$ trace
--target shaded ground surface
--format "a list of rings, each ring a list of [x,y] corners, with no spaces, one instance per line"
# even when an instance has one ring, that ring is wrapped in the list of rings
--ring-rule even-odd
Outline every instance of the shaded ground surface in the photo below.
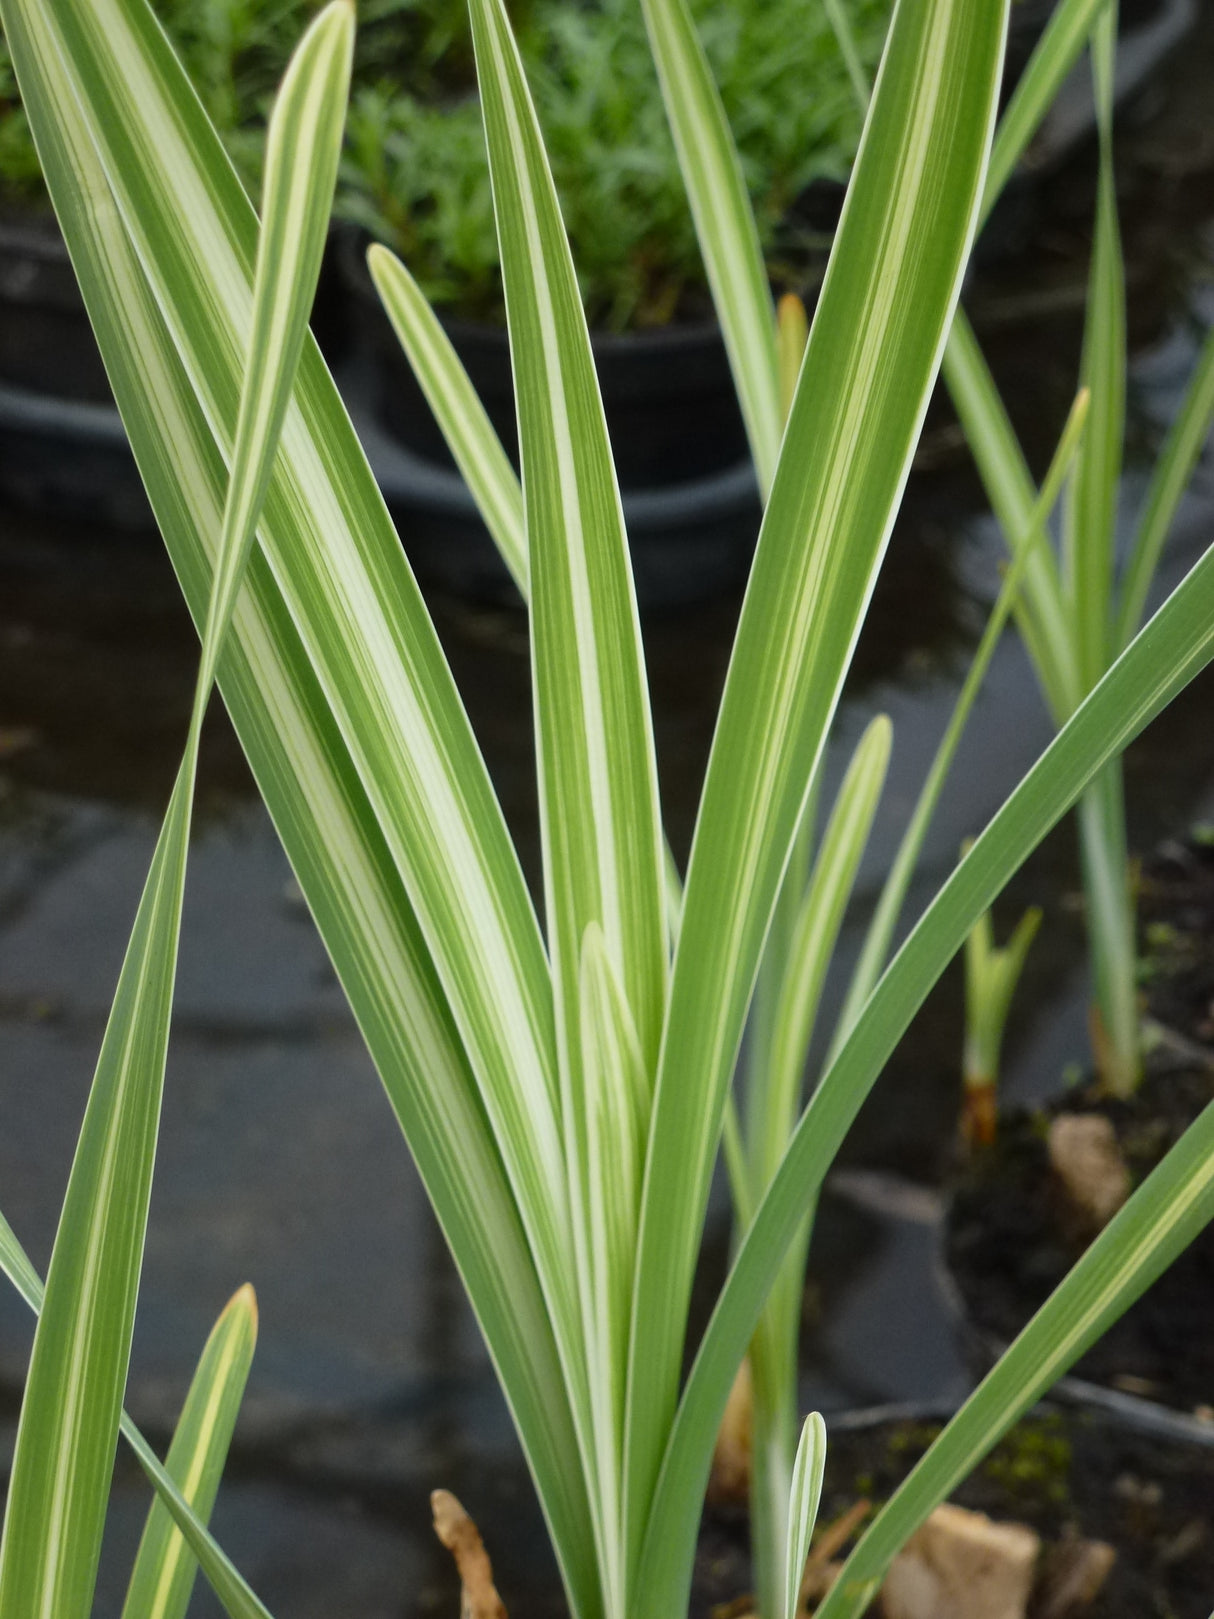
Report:
[[[1041,1407],[1009,1434],[953,1497],[961,1506],[1029,1524],[1041,1535],[1047,1553],[1070,1536],[1107,1541],[1118,1548],[1118,1558],[1091,1612],[1092,1619],[1141,1619],[1145,1615],[1170,1615],[1177,1619],[1206,1619],[1214,1580],[1214,1534],[1209,1507],[1214,1490],[1214,1449],[1163,1443],[1127,1432],[1097,1414]],[[860,1496],[878,1503],[885,1499],[939,1431],[937,1424],[906,1422],[836,1436],[834,1465],[822,1506],[828,1522]]]
[[[999,1139],[967,1166],[949,1209],[945,1254],[974,1326],[993,1341],[1009,1342],[1084,1250],[1088,1234],[1076,1228],[1050,1171],[1045,1135],[1052,1113],[1099,1114],[1109,1119],[1134,1186],[1144,1179],[1214,1097],[1214,851],[1208,826],[1186,839],[1170,839],[1142,863],[1140,905],[1144,949],[1141,966],[1147,1011],[1157,1027],[1143,1085],[1126,1100],[1102,1096],[1091,1086],[1072,1090],[1046,1108],[1016,1111],[1000,1121]],[[1074,1374],[1184,1409],[1209,1408],[1214,1376],[1214,1226],[1209,1225],[1140,1300],[1076,1365]]]
[[[1000,1122],[1000,1140],[970,1167],[955,1195],[949,1214],[946,1257],[972,1323],[991,1344],[1010,1342],[1085,1250],[1084,1235],[1075,1231],[1051,1174],[1045,1140],[1048,1111],[1018,1112]],[[1148,1291],[1075,1365],[1074,1375],[1186,1410],[1210,1411],[1209,1398],[1214,1385],[1214,1228],[1207,1227]],[[1055,1109],[1068,1114],[1100,1113],[1111,1119],[1134,1184],[1138,1185],[1214,1096],[1214,1073],[1210,1067],[1178,1066],[1174,1060],[1153,1067],[1139,1093],[1127,1102],[1112,1102],[1086,1091],[1069,1094]]]
[[[1116,1547],[1117,1557],[1096,1600],[1086,1611],[1091,1619],[1142,1619],[1146,1614],[1178,1619],[1206,1619],[1214,1577],[1214,1529],[1209,1508],[1214,1495],[1214,1448],[1130,1432],[1104,1414],[1045,1403],[1035,1408],[1003,1439],[950,1498],[964,1508],[1033,1527],[1042,1543],[1027,1619],[1047,1613],[1055,1558],[1076,1540],[1103,1541]],[[824,1536],[845,1519],[853,1528],[836,1555],[845,1557],[874,1511],[884,1504],[942,1430],[938,1419],[873,1415],[841,1420],[832,1430],[819,1521]],[[748,1575],[748,1530],[745,1509],[710,1507],[701,1537],[692,1594],[691,1619],[717,1619],[746,1612],[742,1604],[724,1606],[722,1596],[744,1590]],[[849,1514],[865,1505],[869,1510],[858,1528]]]
[[[555,1571],[492,1372],[398,1132],[222,714],[209,724],[188,893],[176,1020],[129,1403],[154,1438],[164,1439],[205,1334],[231,1291],[252,1279],[261,1301],[261,1340],[217,1528],[260,1594],[283,1619],[388,1619],[455,1610],[451,1572],[428,1530],[428,1489],[452,1486],[481,1521],[515,1614],[559,1612]],[[197,646],[158,544],[10,512],[0,532],[0,1205],[44,1268],[98,1042],[187,717]],[[935,1188],[950,1156],[960,1039],[958,985],[947,981],[866,1108],[823,1204],[813,1258],[803,1396],[828,1410],[892,1399],[955,1399],[969,1374],[929,1282],[939,1216]],[[873,710],[890,712],[898,742],[861,889],[869,899],[910,807],[996,582],[998,550],[946,409],[935,407],[839,727],[833,779]],[[1140,454],[1158,443],[1210,312],[1212,138],[1203,119],[1212,30],[1207,16],[1199,40],[1127,127],[1122,178],[1137,347],[1126,512],[1141,498]],[[1090,203],[1090,167],[1082,160],[1025,203],[996,264],[971,289],[973,314],[1015,396],[1017,416],[1039,465],[1073,391]],[[435,616],[533,883],[538,870],[525,622],[519,613],[435,599]],[[1070,834],[1063,830],[1014,886],[1001,917],[1036,899],[1049,908],[1012,1035],[1014,1091],[1047,1090],[1084,1049],[1081,935]],[[738,602],[735,596],[645,624],[668,825],[677,851],[685,851]],[[1010,638],[999,651],[925,860],[921,899],[1046,741],[1048,730],[1019,650]],[[1198,813],[1214,782],[1208,677],[1180,700],[1128,759],[1134,843],[1145,848]],[[147,1493],[122,1461],[97,1609],[116,1616]],[[10,1443],[31,1329],[21,1306],[0,1296],[1,1434]],[[1205,468],[1180,514],[1169,564],[1173,577],[1214,536],[1214,480]],[[724,1203],[714,1199],[702,1307],[725,1247]],[[217,1612],[204,1592],[191,1613]]]

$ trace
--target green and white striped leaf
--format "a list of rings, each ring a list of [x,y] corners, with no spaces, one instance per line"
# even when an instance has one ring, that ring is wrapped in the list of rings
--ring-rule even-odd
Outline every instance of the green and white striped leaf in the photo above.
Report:
[[[943,373],[993,508],[1011,545],[1026,532],[1036,488],[998,393],[964,312],[958,309],[943,363]],[[997,127],[981,214],[986,218],[1111,0],[1060,0]],[[1082,691],[1059,572],[1052,551],[1041,546],[1031,560],[1025,584],[1025,599],[1016,605],[1017,622],[1056,723],[1061,724],[1079,702]]]
[[[853,1619],[865,1610],[865,1597],[906,1539],[972,1470],[1013,1424],[1135,1300],[1214,1217],[1214,1103],[1205,1110],[1089,1248],[871,1523],[818,1612],[819,1619]]]
[[[577,1005],[582,943],[587,926],[598,924],[633,1018],[648,1072],[655,1066],[664,1008],[667,970],[663,890],[663,863],[653,742],[640,633],[620,499],[578,285],[540,132],[501,0],[474,0],[471,12],[497,219],[517,403],[530,572],[532,648],[548,928],[556,991],[558,1036],[568,1083],[575,1083],[580,1060]]]
[[[642,0],[646,25],[678,158],[762,494],[770,491],[783,429],[772,300],[755,220],[740,163],[715,83],[685,0]]]
[[[257,1310],[253,1289],[247,1284],[234,1295],[212,1329],[193,1377],[166,1461],[166,1469],[199,1519],[206,1523],[216,1498],[256,1344]],[[165,1505],[158,1500],[153,1503],[138,1550],[121,1619],[184,1619],[196,1576],[197,1561]]]
[[[524,600],[528,598],[528,568],[522,493],[518,478],[447,333],[406,268],[386,247],[373,243],[367,254],[368,269],[391,323],[483,519]]]
[[[162,1503],[178,1528],[216,1596],[230,1619],[273,1619],[268,1611],[235,1568],[181,1493],[175,1482],[130,1420],[124,1414],[122,1432]]]
[[[853,972],[827,1057],[829,1067],[887,962],[893,937],[930,823],[940,799],[957,748],[1003,630],[1018,601],[1026,571],[1036,551],[1045,547],[1046,526],[1072,466],[1086,421],[1089,395],[1081,390],[1071,410],[1030,516],[1029,527],[1012,546],[1013,560],[1003,580],[946,727],[884,883]]]
[[[21,1410],[0,1548],[0,1615],[5,1619],[87,1619],[91,1607],[128,1362],[146,1227],[170,1017],[190,818],[192,771],[179,774],[137,914],[100,1054],[59,1222]]]
[[[776,924],[769,938],[765,974],[778,963],[783,969],[769,1036],[760,1059],[747,1062],[748,1185],[743,1207],[756,1205],[778,1166],[799,1112],[808,1053],[825,977],[885,779],[893,735],[888,718],[878,715],[868,726],[853,754],[825,829],[786,944],[771,956]],[[788,1499],[796,1424],[797,1358],[805,1263],[814,1213],[810,1204],[764,1309],[750,1347],[753,1394],[753,1449],[755,1460],[751,1483],[751,1544],[759,1612],[775,1613],[783,1601],[789,1532]]]
[[[206,1525],[202,1523],[126,1412],[122,1413],[120,1429],[166,1508],[170,1512],[231,1619],[272,1619],[267,1611],[212,1538]],[[44,1286],[4,1216],[0,1213],[0,1265],[36,1316],[41,1311],[44,1297]]]
[[[826,1430],[822,1417],[815,1411],[806,1418],[799,1441],[793,1470],[789,1509],[789,1524],[785,1586],[784,1619],[796,1619],[799,1608],[800,1588],[821,1497],[826,1455]]]
[[[518,53],[500,0],[473,0],[471,15],[496,212],[517,404],[531,599],[530,615],[541,830],[566,1144],[569,1172],[588,1149],[578,1129],[579,1093],[585,1091],[580,994],[584,940],[596,928],[624,996],[647,1080],[656,1067],[668,972],[664,855],[659,818],[655,758],[640,632],[623,516],[586,324],[556,195]],[[604,1549],[618,1546],[618,1509],[602,1494],[619,1465],[603,1456],[601,1425],[587,1454],[588,1484],[599,1491],[600,1535]],[[586,1364],[581,1341],[572,1333],[561,1342],[568,1382],[578,1390]],[[604,1566],[614,1611],[622,1615],[624,1572]],[[599,1408],[608,1397],[604,1389],[590,1391],[591,1405]],[[615,1383],[615,1369],[598,1366],[597,1373]],[[592,1212],[574,1207],[574,1227]]]
[[[579,1613],[596,1613],[597,1579],[585,1489],[547,1311],[508,1178],[413,908],[325,683],[317,676],[295,609],[312,612],[315,596],[285,591],[278,573],[255,549],[218,676],[229,710],[432,1197],[501,1374],[551,1524],[556,1551]],[[225,456],[237,403],[229,382],[222,434],[202,409],[109,192],[93,144],[102,137],[95,110],[88,119],[46,26],[46,8],[4,0],[5,22],[53,196],[141,471],[195,619],[203,622],[227,476]],[[296,397],[321,456],[325,541],[355,546],[333,479],[368,509],[366,528],[380,535],[370,570],[394,602],[414,589],[314,344],[306,342]],[[202,198],[231,280],[248,308],[255,223],[246,200],[183,77],[141,9],[128,8],[153,56],[160,107],[180,109],[189,140],[183,153],[192,201]],[[294,513],[278,503],[274,560],[289,572],[296,561]],[[327,670],[347,683],[344,701],[357,702],[357,672],[339,658]]]
[[[207,699],[262,510],[306,332],[326,241],[342,141],[352,65],[354,22],[351,0],[333,0],[313,22],[290,61],[267,127],[262,220],[258,237],[249,346],[241,388],[228,491],[198,681],[200,706]]]
[[[267,176],[267,251],[260,256],[252,351],[220,547],[220,561],[186,748],[124,963],[65,1199],[23,1403],[0,1557],[0,1614],[86,1615],[91,1603],[137,1298],[168,1038],[199,735],[216,661],[256,522],[315,285],[336,171],[352,50],[352,16],[342,3],[317,20],[292,65],[270,128]],[[283,146],[310,164],[296,176],[283,172]],[[310,208],[321,216],[309,233],[306,222]]]
[[[443,654],[368,466],[318,355],[305,353],[294,409],[289,410],[260,533],[263,551],[411,902],[490,1118],[554,1319],[574,1319],[552,1024],[551,984],[538,926],[502,816]],[[76,95],[131,240],[189,380],[223,451],[234,411],[249,314],[247,205],[148,10],[136,0],[56,0],[49,8],[70,93]]]
[[[959,864],[894,958],[802,1115],[780,1168],[752,1222],[700,1346],[673,1428],[651,1517],[662,1529],[647,1538],[638,1578],[667,1612],[681,1610],[683,1558],[694,1536],[710,1462],[712,1443],[731,1385],[780,1264],[850,1125],[918,1008],[977,920],[1042,837],[1074,804],[1087,785],[1214,656],[1214,552],[1207,552],[1052,742]]]
[[[4,1215],[0,1212],[0,1267],[10,1279],[20,1295],[36,1314],[41,1310],[45,1287]]]
[[[674,1411],[688,1295],[728,1084],[772,907],[896,511],[956,300],[980,200],[1004,43],[1006,7],[938,2],[897,7],[810,339],[763,526],[733,654],[694,840],[655,1104],[646,1182],[633,1326],[627,1507],[633,1556],[648,1521],[664,1435]]]
[[[626,1575],[620,1560],[621,1468],[625,1414],[627,1354],[636,1235],[650,1090],[635,1027],[600,929],[591,924],[583,944],[581,993],[582,1087],[571,1098],[571,1204],[574,1209],[590,1401],[595,1479],[603,1521],[603,1575],[608,1612],[625,1613]]]

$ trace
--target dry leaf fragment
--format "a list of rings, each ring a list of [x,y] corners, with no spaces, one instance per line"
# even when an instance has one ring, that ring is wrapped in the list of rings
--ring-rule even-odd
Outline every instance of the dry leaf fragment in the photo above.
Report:
[[[494,1585],[491,1563],[476,1525],[455,1496],[446,1490],[432,1491],[431,1502],[435,1532],[442,1544],[452,1553],[462,1584],[461,1619],[507,1619],[506,1609]]]

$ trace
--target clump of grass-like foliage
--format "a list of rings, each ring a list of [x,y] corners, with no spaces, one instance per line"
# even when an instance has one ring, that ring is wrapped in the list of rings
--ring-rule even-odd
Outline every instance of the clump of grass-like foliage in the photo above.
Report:
[[[335,0],[305,33],[274,108],[260,222],[144,0],[0,0],[52,195],[150,499],[203,641],[186,744],[101,1047],[45,1286],[2,1221],[0,1262],[38,1316],[0,1547],[0,1619],[87,1619],[116,1447],[124,1433],[157,1492],[126,1619],[145,1613],[140,1592],[174,1593],[163,1619],[183,1615],[196,1560],[233,1619],[268,1619],[206,1526],[256,1326],[249,1294],[238,1294],[210,1340],[166,1465],[121,1414],[156,1151],[200,727],[216,679],[468,1289],[529,1462],[575,1619],[674,1619],[685,1610],[713,1444],[739,1367],[760,1336],[783,1331],[788,1280],[825,1174],[915,1012],[1018,866],[1151,718],[1214,656],[1214,549],[1098,677],[893,951],[892,937],[927,814],[943,788],[953,724],[907,832],[811,1098],[801,1107],[796,1061],[891,742],[887,721],[870,727],[815,850],[811,816],[833,720],[950,331],[975,230],[1091,30],[1101,0],[1062,0],[994,140],[1008,0],[898,0],[812,329],[786,304],[778,328],[746,185],[705,54],[683,0],[642,0],[645,21],[763,492],[764,512],[684,880],[666,855],[644,659],[623,516],[576,274],[523,65],[501,0],[470,0],[515,377],[523,478],[513,472],[435,315],[400,260],[376,247],[369,268],[529,609],[544,873],[543,929],[436,632],[353,429],[305,327],[327,226],[352,68],[353,8]],[[1133,1194],[875,1517],[818,1610],[821,1619],[858,1619],[907,1536],[1214,1214],[1214,1104]],[[766,1128],[735,1188],[740,1230],[731,1270],[687,1372],[688,1306],[718,1152],[740,1161],[732,1081],[760,968],[775,989]],[[777,1402],[758,1538],[763,1619],[793,1619],[824,1467],[824,1424]],[[1016,555],[975,669],[1015,599],[1086,424],[1081,393],[1043,486],[1014,530]]]

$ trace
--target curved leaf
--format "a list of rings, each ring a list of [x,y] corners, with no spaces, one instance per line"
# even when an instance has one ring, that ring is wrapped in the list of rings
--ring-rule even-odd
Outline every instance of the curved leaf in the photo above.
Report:
[[[727,1088],[764,939],[798,823],[895,515],[956,299],[976,219],[994,114],[1006,20],[1005,5],[905,2],[898,6],[810,337],[735,642],[693,844],[656,1094],[642,1215],[631,1356],[628,1494],[629,1535],[634,1556],[647,1523],[665,1434],[674,1412],[688,1296]],[[671,1612],[668,1591],[637,1589],[646,1613]]]
[[[257,1310],[253,1289],[246,1284],[233,1296],[212,1329],[193,1377],[165,1464],[167,1471],[202,1524],[208,1521],[221,1479],[256,1344]],[[152,1505],[133,1568],[121,1619],[184,1619],[196,1577],[197,1561],[165,1505],[157,1499]]]
[[[648,1538],[640,1573],[647,1586],[679,1602],[685,1545],[693,1538],[710,1462],[712,1443],[729,1390],[783,1256],[855,1116],[922,1001],[974,925],[1030,851],[1074,803],[1088,783],[1214,656],[1214,551],[1200,561],[1051,743],[959,864],[890,964],[803,1114],[781,1166],[751,1224],[701,1344],[673,1426],[652,1513],[662,1532]]]

